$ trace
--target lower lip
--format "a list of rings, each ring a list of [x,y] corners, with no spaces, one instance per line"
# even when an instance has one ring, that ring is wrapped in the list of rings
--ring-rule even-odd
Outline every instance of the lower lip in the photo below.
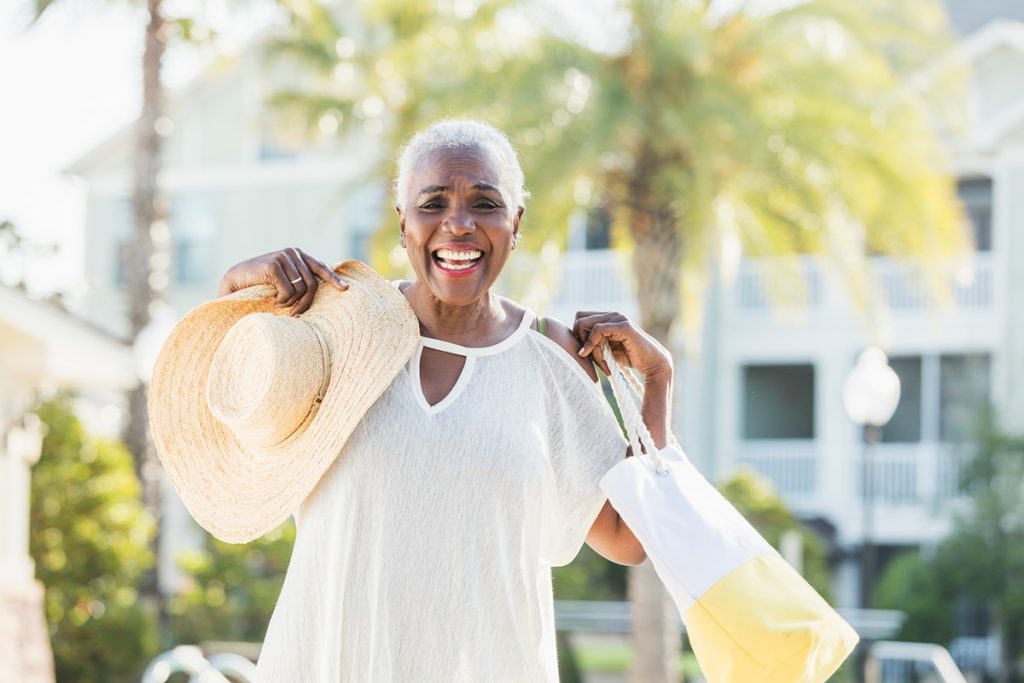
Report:
[[[446,268],[435,259],[431,258],[435,266],[441,273],[447,277],[454,278],[463,278],[473,274],[480,266],[483,260],[483,256],[468,268],[457,270],[451,270]]]

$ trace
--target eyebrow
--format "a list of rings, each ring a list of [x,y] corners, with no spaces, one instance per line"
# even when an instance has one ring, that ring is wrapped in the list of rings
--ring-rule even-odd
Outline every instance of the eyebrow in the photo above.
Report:
[[[443,193],[451,189],[450,186],[442,185],[431,185],[420,190],[418,194],[422,195],[427,194]],[[490,191],[500,193],[500,189],[495,186],[485,182],[481,182],[474,185],[473,189],[484,191]]]

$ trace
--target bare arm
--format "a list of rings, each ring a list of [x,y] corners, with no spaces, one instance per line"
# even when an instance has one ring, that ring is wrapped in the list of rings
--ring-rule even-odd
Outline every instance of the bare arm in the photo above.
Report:
[[[610,502],[606,501],[586,537],[587,544],[605,558],[622,565],[636,565],[644,561],[646,554],[641,545]],[[569,328],[555,320],[548,319],[548,336],[575,359],[594,382],[598,382],[598,376],[590,357],[580,357],[581,343]],[[625,456],[631,455],[627,449]]]

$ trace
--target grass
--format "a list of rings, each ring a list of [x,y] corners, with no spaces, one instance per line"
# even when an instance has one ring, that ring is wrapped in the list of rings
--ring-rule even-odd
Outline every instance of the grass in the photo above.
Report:
[[[615,673],[625,672],[632,658],[632,653],[627,643],[596,646],[578,646],[574,649],[577,663],[582,670],[590,672]],[[680,659],[679,666],[686,679],[700,675],[700,669],[691,652],[685,652]]]
[[[586,672],[615,673],[624,673],[629,665],[632,655],[628,644],[622,643],[604,645],[578,646],[574,649],[577,662],[581,670]],[[692,653],[688,651],[681,656],[679,665],[685,681],[695,680],[702,677],[700,669]],[[838,672],[829,679],[831,683],[849,683],[854,680],[852,673],[853,661],[848,661]]]

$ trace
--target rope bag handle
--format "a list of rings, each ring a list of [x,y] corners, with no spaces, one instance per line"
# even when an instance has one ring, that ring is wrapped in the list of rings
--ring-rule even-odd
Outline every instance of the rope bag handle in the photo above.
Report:
[[[639,380],[631,369],[620,367],[615,359],[608,342],[604,341],[601,345],[603,358],[610,371],[609,377],[613,393],[622,416],[626,431],[626,436],[635,457],[645,458],[658,475],[668,475],[668,469],[665,462],[659,455],[659,449],[655,446],[654,441],[642,418],[637,404],[641,404],[644,391]]]

